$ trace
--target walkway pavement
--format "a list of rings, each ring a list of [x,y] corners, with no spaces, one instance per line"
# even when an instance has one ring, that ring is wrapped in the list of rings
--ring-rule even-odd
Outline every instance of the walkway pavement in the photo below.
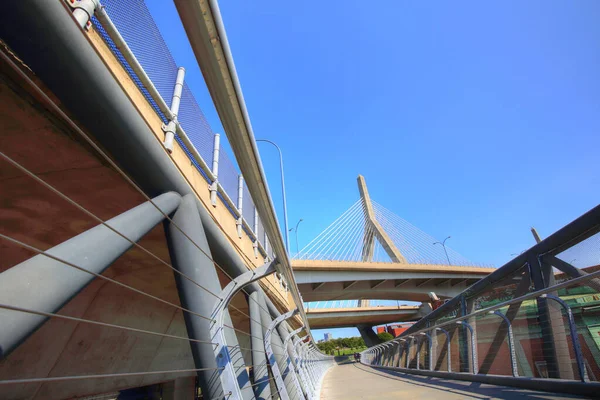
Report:
[[[394,371],[376,369],[352,362],[346,362],[338,365],[329,370],[323,381],[321,393],[321,400],[356,399],[375,399],[380,400],[399,399],[422,400],[420,399],[445,400],[472,399],[489,400],[495,399],[510,400],[516,399],[523,400],[544,400],[581,399],[581,397],[543,392],[528,391],[522,389],[463,381],[450,380],[406,374]]]

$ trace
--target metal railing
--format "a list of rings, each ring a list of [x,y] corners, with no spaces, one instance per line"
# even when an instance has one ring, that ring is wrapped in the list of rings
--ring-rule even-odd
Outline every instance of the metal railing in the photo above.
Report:
[[[362,363],[426,375],[560,391],[569,390],[584,394],[598,389],[600,375],[600,250],[600,205],[539,243],[425,317],[395,339],[363,351]],[[587,261],[578,269],[564,260],[569,257]],[[570,384],[557,389],[565,380]]]
[[[171,53],[145,3],[140,0],[126,2],[111,0],[104,0],[92,21],[95,28],[164,124],[165,133],[172,131],[174,140],[180,145],[192,163],[211,186],[213,207],[217,205],[216,198],[219,197],[236,220],[240,237],[244,231],[256,244],[256,250],[273,259],[273,252],[268,252],[265,234],[256,229],[262,227],[259,214],[255,216],[256,208],[245,183],[234,160],[230,158],[221,141],[226,139],[213,132],[183,75],[177,73],[183,69],[177,66]],[[166,104],[173,98],[180,98],[176,112]],[[174,96],[174,90],[178,83],[182,88],[178,96]],[[165,142],[165,147],[172,151],[172,144]]]
[[[368,300],[341,300],[321,301],[305,302],[304,306],[306,310],[324,309],[347,308],[376,307],[400,307],[409,305],[404,302],[393,300],[382,300],[374,299]],[[410,304],[411,306],[416,304]],[[421,303],[416,303],[417,305]]]

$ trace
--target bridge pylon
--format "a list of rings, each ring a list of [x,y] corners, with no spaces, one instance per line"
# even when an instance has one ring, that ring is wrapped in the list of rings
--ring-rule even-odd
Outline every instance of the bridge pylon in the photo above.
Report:
[[[382,247],[393,262],[402,263],[406,263],[406,260],[377,220],[369,194],[367,187],[365,178],[360,174],[357,178],[359,191],[363,204],[366,218],[365,233],[363,241],[362,256],[362,261],[365,262],[373,261],[373,254],[375,246],[375,238],[379,241]]]

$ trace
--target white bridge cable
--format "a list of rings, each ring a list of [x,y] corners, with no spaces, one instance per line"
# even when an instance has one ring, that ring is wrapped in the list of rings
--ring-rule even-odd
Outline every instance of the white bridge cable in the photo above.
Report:
[[[363,216],[362,205],[362,199],[360,199],[347,210],[335,221],[319,235],[299,252],[299,259],[329,259],[328,256],[327,250],[336,245],[336,241],[340,234],[346,231],[348,226],[352,226]]]
[[[379,204],[373,201],[374,208],[377,220],[409,263],[440,264],[448,264],[443,246],[433,243],[439,241],[427,234]],[[446,246],[451,265],[479,266],[451,248]]]
[[[345,238],[345,232],[355,226],[360,221],[362,214],[360,202],[354,207],[351,213],[347,213],[344,219],[340,220],[339,223],[330,229],[329,234],[323,237],[319,243],[314,248],[314,249],[308,257],[312,259],[316,258],[321,259],[332,259],[329,250],[337,244],[338,238]]]
[[[335,235],[333,235],[328,243],[326,242],[326,246],[322,249],[320,254],[316,254],[322,258],[324,257],[330,260],[337,260],[339,256],[338,252],[343,249],[343,245],[348,238],[355,234],[358,229],[363,218],[363,214],[360,207],[355,210],[355,211],[351,217],[346,219],[344,224],[338,226]]]
[[[359,217],[354,225],[349,229],[349,233],[343,238],[338,247],[339,251],[332,255],[331,258],[333,260],[347,260],[352,259],[351,257],[356,245],[354,242],[359,241],[365,228],[366,219],[364,217],[364,210],[363,212],[362,218]]]
[[[297,257],[299,259],[304,259],[307,257],[302,255],[307,252],[311,249],[318,243],[319,243],[324,235],[328,234],[329,230],[333,228],[339,221],[346,217],[346,214],[350,212],[362,201],[360,199],[356,202],[339,217],[333,222],[323,231],[303,248],[298,252]]]

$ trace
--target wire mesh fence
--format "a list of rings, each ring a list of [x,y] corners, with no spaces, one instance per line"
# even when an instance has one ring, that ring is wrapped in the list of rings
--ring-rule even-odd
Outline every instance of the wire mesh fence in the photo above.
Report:
[[[169,48],[145,3],[141,0],[125,2],[114,0],[107,0],[102,2],[109,16],[137,60],[166,104],[170,104],[175,84],[178,68]],[[177,118],[178,122],[206,165],[212,165],[214,134],[190,87],[184,81],[179,112]],[[94,17],[93,25],[162,121],[167,124],[168,119],[160,109],[157,103],[98,20]],[[235,162],[225,150],[225,146],[221,145],[219,155],[219,183],[235,207],[237,203],[239,170]],[[211,183],[209,178],[181,137],[177,134],[175,139],[204,178]],[[253,220],[254,204],[247,190],[243,190],[246,205],[244,209],[247,221]],[[264,249],[264,235],[257,235]],[[247,229],[254,230],[254,224],[249,222]],[[235,217],[235,210],[227,206]]]

